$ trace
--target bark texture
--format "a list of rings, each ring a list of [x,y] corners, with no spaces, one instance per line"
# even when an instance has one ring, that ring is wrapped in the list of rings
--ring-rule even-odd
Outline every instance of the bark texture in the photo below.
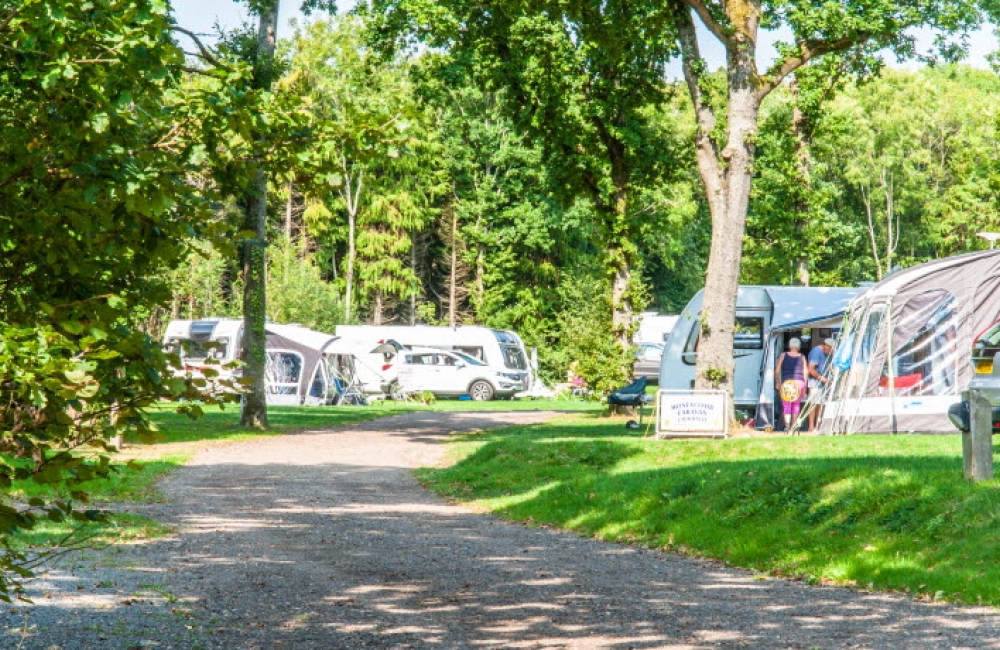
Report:
[[[241,408],[241,426],[265,429],[268,425],[265,378],[266,352],[265,348],[266,296],[266,233],[268,176],[264,168],[260,146],[256,156],[257,162],[256,178],[245,200],[245,230],[255,232],[255,238],[245,241],[242,251],[242,268],[244,280],[244,293],[243,302],[244,324],[241,346],[244,365],[243,374],[253,382],[248,393],[244,395]],[[258,41],[259,60],[264,63],[274,57],[278,16],[278,0],[274,0],[271,6],[261,11],[259,22]]]

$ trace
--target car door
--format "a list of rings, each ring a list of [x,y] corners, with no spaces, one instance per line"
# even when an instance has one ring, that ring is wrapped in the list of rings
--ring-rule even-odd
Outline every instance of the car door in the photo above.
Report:
[[[410,369],[411,381],[409,389],[417,391],[428,391],[435,392],[439,391],[440,377],[437,361],[437,354],[421,352],[409,355],[410,361]]]
[[[468,387],[467,366],[463,360],[455,355],[446,352],[442,352],[437,355],[437,363],[439,383],[439,389],[442,393],[453,394],[464,394]]]

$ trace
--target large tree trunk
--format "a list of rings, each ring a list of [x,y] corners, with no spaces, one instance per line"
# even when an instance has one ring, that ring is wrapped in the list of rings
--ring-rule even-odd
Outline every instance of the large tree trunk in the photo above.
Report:
[[[624,350],[631,347],[631,336],[633,316],[634,312],[629,295],[629,290],[631,283],[632,266],[627,251],[622,247],[618,246],[612,248],[609,254],[612,261],[612,280],[611,293],[612,315],[612,330],[615,337]]]
[[[243,310],[244,320],[242,347],[243,375],[253,381],[243,398],[241,412],[241,424],[246,427],[263,428],[268,427],[265,381],[266,343],[265,339],[266,305],[266,206],[267,176],[263,169],[258,169],[254,190],[246,197],[244,230],[255,232],[256,238],[244,242],[242,252],[242,272],[244,280]]]
[[[262,146],[258,146],[256,176],[253,189],[247,194],[244,229],[255,233],[254,239],[245,241],[242,252],[242,266],[244,281],[244,293],[243,302],[244,324],[242,341],[243,375],[254,382],[243,398],[241,412],[241,426],[265,429],[268,425],[265,378],[266,345],[265,336],[266,308],[266,248],[267,174],[264,168]],[[274,57],[278,16],[278,0],[273,0],[270,6],[261,8],[258,36],[258,65],[265,66]]]
[[[745,227],[750,195],[754,146],[760,100],[755,85],[754,49],[757,35],[757,15],[748,3],[732,3],[748,9],[740,17],[738,33],[732,37],[737,45],[728,49],[727,74],[728,89],[727,139],[724,150],[718,151],[710,136],[716,125],[714,113],[702,94],[697,66],[700,61],[695,31],[689,10],[682,13],[679,23],[679,36],[684,56],[684,72],[695,107],[698,126],[696,149],[699,172],[706,188],[713,230],[701,319],[701,340],[699,344],[695,384],[696,389],[723,389],[732,393],[734,365],[733,346],[735,316]]]
[[[793,79],[791,86],[795,99],[792,118],[792,127],[796,153],[796,165],[798,180],[801,184],[799,197],[795,206],[794,232],[800,253],[795,259],[795,280],[798,285],[808,287],[810,283],[810,260],[805,248],[808,238],[807,226],[811,213],[810,197],[812,160],[810,150],[812,132],[807,115],[801,108],[797,82]]]
[[[598,123],[598,129],[606,146],[611,167],[611,178],[615,189],[611,206],[598,199],[599,205],[603,205],[604,219],[607,228],[606,237],[606,257],[611,283],[612,334],[623,350],[628,350],[632,344],[633,317],[634,311],[632,288],[632,275],[638,255],[636,243],[631,240],[631,230],[629,226],[629,171],[624,143],[614,137],[604,124]]]

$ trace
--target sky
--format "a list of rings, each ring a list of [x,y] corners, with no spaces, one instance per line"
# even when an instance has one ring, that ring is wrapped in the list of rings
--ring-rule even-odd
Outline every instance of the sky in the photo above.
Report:
[[[240,26],[249,16],[243,3],[232,0],[171,0],[177,22],[180,26],[202,34],[210,34],[214,32],[213,26],[216,22],[226,30]],[[971,34],[968,63],[976,67],[984,68],[988,67],[986,55],[998,49],[997,39],[990,28]],[[284,0],[279,17],[279,39],[292,35],[291,20],[302,22],[306,18],[297,11],[299,0]],[[720,66],[724,63],[721,47],[712,39],[702,37],[704,56],[712,68]],[[764,68],[776,54],[767,41],[766,34],[762,38],[760,66]],[[353,6],[357,0],[337,0],[342,10]],[[931,42],[930,33],[917,38],[924,47],[929,47]],[[679,76],[679,66],[673,75],[668,69],[668,76]],[[916,64],[907,64],[902,67],[913,68]]]

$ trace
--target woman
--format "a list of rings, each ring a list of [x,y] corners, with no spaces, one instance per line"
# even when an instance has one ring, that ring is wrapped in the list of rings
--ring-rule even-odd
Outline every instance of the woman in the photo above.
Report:
[[[801,341],[797,338],[791,338],[788,344],[788,351],[780,355],[777,361],[775,371],[775,387],[781,393],[785,430],[791,432],[793,422],[797,419],[801,409],[802,400],[805,394],[807,372],[806,367],[806,357],[801,354]]]

